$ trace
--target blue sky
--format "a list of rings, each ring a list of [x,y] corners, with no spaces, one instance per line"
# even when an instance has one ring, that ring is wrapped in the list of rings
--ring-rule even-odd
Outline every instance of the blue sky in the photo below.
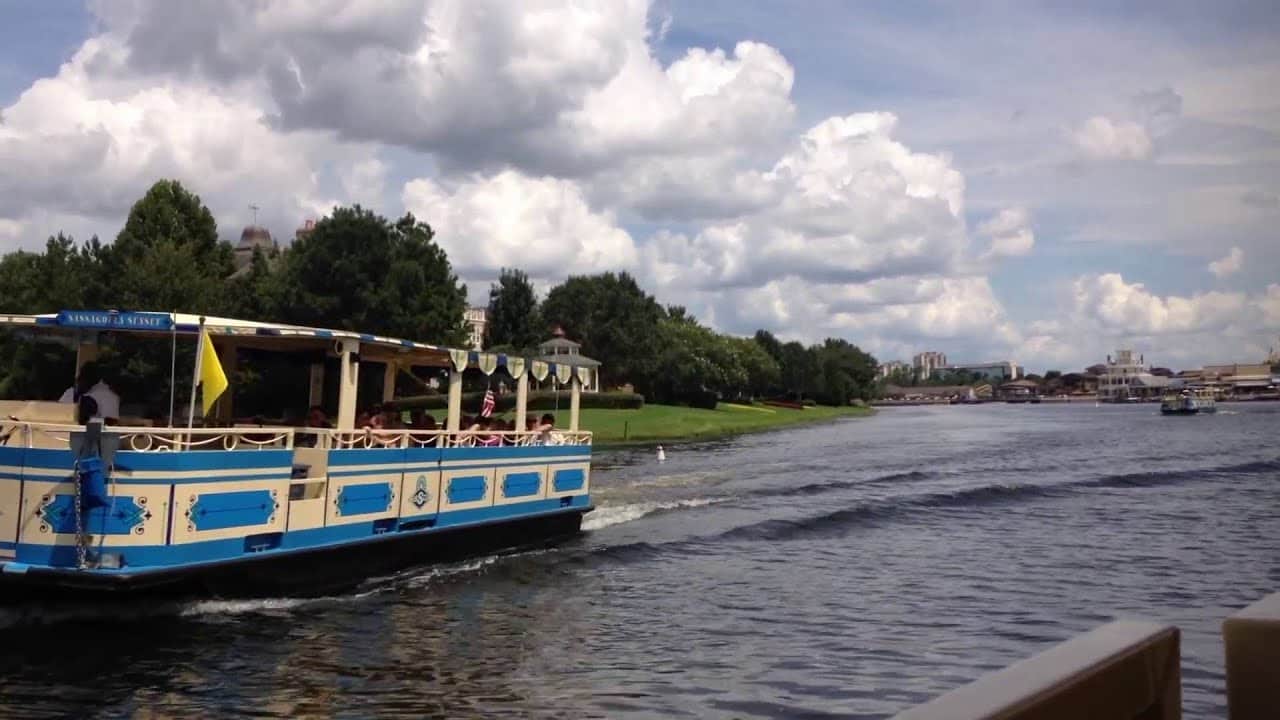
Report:
[[[762,3],[656,0],[600,3],[318,2],[300,5],[231,3],[0,2],[0,220],[0,250],[37,246],[53,231],[114,236],[131,202],[159,175],[177,176],[207,199],[227,237],[235,237],[254,202],[277,237],[338,203],[359,202],[393,215],[409,209],[430,221],[478,300],[501,265],[525,265],[544,289],[570,273],[627,269],[664,302],[685,304],[717,329],[745,334],[761,326],[804,341],[842,335],[888,360],[933,348],[963,359],[1015,359],[1036,368],[1087,366],[1117,346],[1134,346],[1166,365],[1258,360],[1280,337],[1280,120],[1280,9],[1273,3]]]

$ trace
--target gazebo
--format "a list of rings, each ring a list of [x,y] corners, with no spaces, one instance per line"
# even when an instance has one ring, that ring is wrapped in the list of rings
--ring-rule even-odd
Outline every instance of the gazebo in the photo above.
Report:
[[[601,362],[580,353],[581,344],[568,339],[563,329],[557,326],[554,330],[551,338],[539,344],[539,356],[535,359],[543,362],[574,367],[587,367],[592,369],[592,383],[582,389],[587,392],[599,392],[599,369]]]

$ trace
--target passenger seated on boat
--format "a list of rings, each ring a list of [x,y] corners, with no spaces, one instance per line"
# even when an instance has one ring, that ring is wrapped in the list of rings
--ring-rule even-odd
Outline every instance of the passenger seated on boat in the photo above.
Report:
[[[355,427],[358,429],[367,429],[372,426],[371,419],[372,421],[371,414],[368,410],[363,410],[358,413],[355,419]]]
[[[478,422],[478,425],[481,433],[477,439],[476,444],[482,446],[496,446],[501,444],[502,439],[499,433],[502,428],[501,421],[494,421],[489,418],[481,417]]]
[[[541,417],[541,421],[534,430],[537,434],[535,445],[547,445],[558,444],[558,434],[554,433],[554,426],[555,420],[553,414],[547,413]]]
[[[77,419],[82,421],[92,418],[104,420],[104,424],[113,425],[118,423],[120,399],[104,380],[102,371],[97,362],[91,361],[83,365],[74,384],[65,391],[59,399],[59,403],[81,403],[82,398],[87,397],[93,402],[82,404],[88,417]]]
[[[332,429],[332,425],[322,407],[317,405],[310,408],[304,422],[304,428],[317,430],[326,429]],[[298,433],[295,438],[295,445],[302,447],[313,447],[317,445],[318,433]]]
[[[435,419],[431,414],[426,414],[419,410],[412,413],[411,418],[411,429],[418,430],[434,431],[439,429]]]
[[[332,429],[332,425],[328,419],[327,415],[321,406],[317,405],[310,408],[306,419],[306,427],[310,428],[325,429]]]

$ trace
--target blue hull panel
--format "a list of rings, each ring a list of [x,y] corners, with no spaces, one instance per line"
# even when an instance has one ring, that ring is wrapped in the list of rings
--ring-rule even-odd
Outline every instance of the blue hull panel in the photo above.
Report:
[[[450,561],[516,547],[543,545],[578,534],[582,516],[593,508],[587,506],[560,507],[557,501],[555,510],[497,519],[479,513],[452,519],[453,525],[400,532],[390,531],[374,534],[368,525],[361,526],[365,534],[356,539],[357,527],[347,526],[294,533],[291,546],[257,552],[243,553],[235,559],[199,560],[159,569],[84,572],[15,562],[0,563],[0,605],[32,602],[73,604],[144,596],[173,597],[242,597],[301,596],[337,592],[355,586],[367,578],[407,567]],[[245,540],[219,541],[220,548],[206,547],[202,551],[212,556],[234,544],[243,550]]]

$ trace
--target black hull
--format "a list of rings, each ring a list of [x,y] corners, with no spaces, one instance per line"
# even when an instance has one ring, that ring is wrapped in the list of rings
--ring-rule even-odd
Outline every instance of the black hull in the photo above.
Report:
[[[409,567],[450,562],[511,548],[550,545],[580,533],[581,517],[591,508],[499,523],[401,535],[395,533],[371,542],[249,557],[228,562],[130,576],[88,574],[69,570],[32,567],[23,574],[0,573],[0,606],[38,603],[42,606],[133,601],[144,596],[149,599],[300,597],[334,594],[352,589],[365,580]]]

